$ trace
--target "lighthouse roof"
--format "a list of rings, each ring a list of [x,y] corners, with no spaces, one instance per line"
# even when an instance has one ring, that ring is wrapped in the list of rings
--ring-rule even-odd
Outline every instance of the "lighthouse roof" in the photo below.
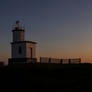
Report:
[[[13,42],[10,44],[15,44],[24,43],[28,43],[37,44],[37,42],[29,41],[19,41],[17,42]]]
[[[13,31],[23,31],[25,30],[21,27],[16,27],[11,31],[15,32]]]

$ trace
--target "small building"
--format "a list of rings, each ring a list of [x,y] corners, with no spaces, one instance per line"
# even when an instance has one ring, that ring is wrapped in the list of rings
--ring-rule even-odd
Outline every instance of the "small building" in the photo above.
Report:
[[[11,43],[11,58],[10,58],[8,63],[10,64],[21,63],[25,63],[36,62],[37,61],[36,56],[36,44],[38,43],[31,41],[25,41],[24,34],[25,36],[24,32],[25,34],[25,30],[20,26],[18,21],[17,20],[16,25],[12,31],[13,35],[13,41]]]

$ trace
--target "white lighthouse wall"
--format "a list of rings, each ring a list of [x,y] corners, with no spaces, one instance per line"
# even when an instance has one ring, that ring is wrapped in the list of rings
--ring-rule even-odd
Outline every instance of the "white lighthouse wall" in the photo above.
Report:
[[[32,58],[36,58],[36,44],[32,43],[26,43],[26,56],[27,58],[31,58],[31,47],[32,49]]]
[[[24,31],[14,31],[13,34],[13,42],[20,41],[24,41]]]
[[[26,43],[19,43],[17,44],[12,44],[12,58],[26,58]],[[19,47],[21,47],[21,55],[19,52]]]

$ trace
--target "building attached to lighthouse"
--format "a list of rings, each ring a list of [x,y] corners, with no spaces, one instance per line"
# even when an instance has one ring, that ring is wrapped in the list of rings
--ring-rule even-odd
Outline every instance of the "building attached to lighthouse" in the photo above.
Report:
[[[20,63],[25,63],[36,62],[37,61],[36,56],[36,44],[38,43],[30,41],[25,41],[24,36],[25,31],[20,25],[19,27],[19,23],[20,22],[16,21],[16,27],[14,27],[13,31],[12,29],[13,37],[13,41],[11,43],[11,58],[9,60],[9,64]]]

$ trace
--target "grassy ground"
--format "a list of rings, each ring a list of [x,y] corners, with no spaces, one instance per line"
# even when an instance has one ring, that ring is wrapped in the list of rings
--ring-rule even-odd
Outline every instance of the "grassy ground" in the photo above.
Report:
[[[1,77],[1,82],[2,86],[7,87],[10,91],[12,87],[14,91],[15,90],[25,90],[27,92],[28,89],[29,91],[30,92],[70,92],[68,91],[77,92],[79,91],[84,92],[84,91],[87,92],[92,91],[92,65],[90,64],[72,64],[68,65],[54,64],[27,64],[23,65],[19,65],[7,66],[0,69],[0,75],[1,73],[0,79]]]

